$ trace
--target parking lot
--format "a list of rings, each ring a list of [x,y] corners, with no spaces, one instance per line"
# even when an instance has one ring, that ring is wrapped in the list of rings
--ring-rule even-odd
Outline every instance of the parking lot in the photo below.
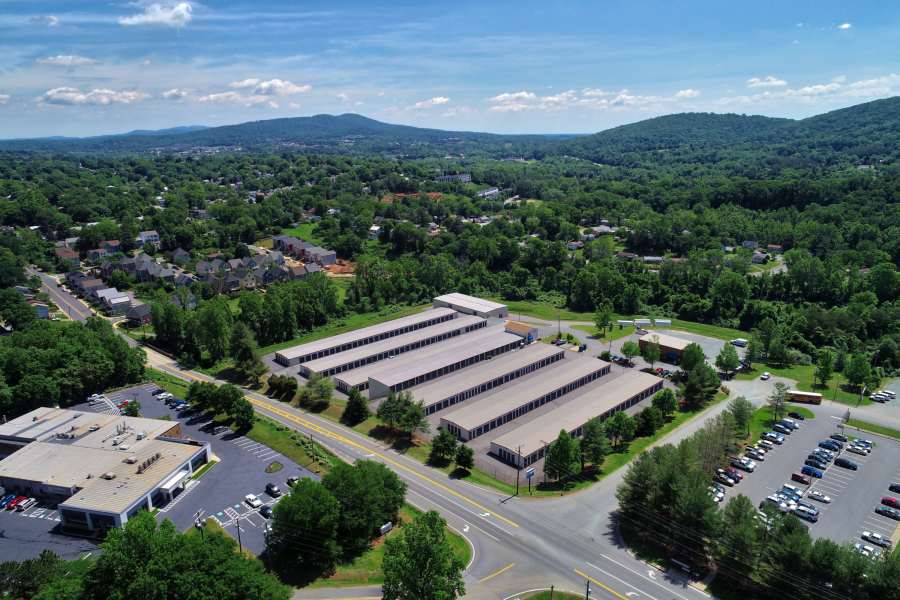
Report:
[[[866,543],[860,538],[864,531],[877,533],[896,542],[900,533],[900,522],[873,512],[884,496],[898,496],[888,491],[891,482],[900,482],[900,443],[884,437],[861,435],[874,442],[874,448],[868,456],[853,454],[844,449],[838,456],[849,459],[858,465],[856,472],[830,463],[820,479],[811,478],[811,486],[806,486],[791,479],[792,474],[800,472],[808,455],[816,448],[819,442],[840,431],[840,421],[820,412],[818,418],[799,421],[800,428],[784,438],[784,442],[767,453],[764,461],[758,461],[753,473],[744,473],[744,480],[732,488],[726,488],[726,497],[740,493],[749,497],[757,504],[780,489],[786,483],[805,490],[804,499],[819,509],[819,520],[814,523],[805,521],[813,537],[826,537],[838,542]],[[809,491],[817,490],[830,497],[831,503],[824,503],[810,498]],[[846,433],[852,437],[852,431]]]
[[[188,411],[176,411],[152,394],[158,388],[150,383],[104,394],[110,402],[86,402],[72,409],[113,414],[119,413],[116,405],[126,400],[140,402],[142,416],[153,418],[167,418],[181,422],[184,437],[210,442],[217,463],[198,478],[187,483],[186,489],[158,511],[158,518],[172,520],[182,531],[192,526],[199,510],[204,518],[217,520],[231,536],[237,538],[239,525],[242,546],[259,555],[264,549],[267,520],[259,514],[260,507],[252,508],[243,501],[247,494],[255,494],[264,505],[273,506],[278,500],[265,492],[267,483],[275,483],[283,492],[290,491],[285,481],[290,477],[318,477],[281,454],[225,427],[214,427],[209,417]],[[56,507],[38,503],[24,511],[0,510],[0,561],[36,557],[44,548],[70,559],[98,550],[95,542],[58,533],[56,528],[60,521]],[[283,466],[275,473],[266,473],[266,468],[275,462]]]

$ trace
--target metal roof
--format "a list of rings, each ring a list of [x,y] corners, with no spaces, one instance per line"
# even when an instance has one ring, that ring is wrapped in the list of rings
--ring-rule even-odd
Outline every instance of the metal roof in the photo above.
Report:
[[[693,342],[677,337],[661,333],[651,332],[641,337],[640,340],[648,343],[652,343],[656,342],[661,347],[671,348],[677,350],[682,350]]]
[[[538,374],[503,386],[482,396],[480,400],[446,414],[442,419],[455,424],[465,430],[470,431],[508,413],[533,400],[539,398],[572,382],[603,369],[609,368],[609,363],[598,359],[576,354],[543,369]]]
[[[517,350],[497,356],[433,381],[415,387],[410,390],[415,401],[422,401],[425,407],[438,403],[460,391],[470,389],[545,358],[558,354],[564,354],[566,351],[548,344],[534,343]]]
[[[448,308],[431,308],[418,313],[349,332],[284,349],[277,353],[286,359],[298,357],[325,350],[392,331],[440,317],[455,312]]]
[[[512,342],[521,342],[521,338],[503,331],[501,327],[490,327],[465,334],[400,356],[386,362],[382,361],[344,372],[334,378],[350,386],[357,386],[367,382],[370,378],[374,378],[387,387],[398,383],[488,351],[494,350]]]
[[[480,298],[454,292],[436,297],[434,301],[444,302],[445,303],[462,307],[473,311],[486,312],[507,308],[506,305]]]
[[[592,418],[599,416],[647,389],[660,384],[661,380],[657,377],[640,371],[630,370],[622,375],[575,396],[563,404],[533,420],[494,439],[492,444],[502,447],[514,454],[521,448],[521,455],[525,457],[539,450],[545,443],[549,444],[556,439],[562,429],[570,432],[583,425]]]
[[[482,318],[477,316],[461,315],[461,316],[426,327],[380,341],[302,363],[301,367],[310,371],[318,373],[392,350],[397,348],[451,332],[465,329],[486,321]]]

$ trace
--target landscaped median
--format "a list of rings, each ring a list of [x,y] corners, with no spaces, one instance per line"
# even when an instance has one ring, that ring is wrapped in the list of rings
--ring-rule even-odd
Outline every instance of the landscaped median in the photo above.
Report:
[[[857,419],[852,418],[847,421],[846,425],[858,429],[858,430],[881,435],[895,439],[900,441],[900,430],[895,429],[885,426]]]

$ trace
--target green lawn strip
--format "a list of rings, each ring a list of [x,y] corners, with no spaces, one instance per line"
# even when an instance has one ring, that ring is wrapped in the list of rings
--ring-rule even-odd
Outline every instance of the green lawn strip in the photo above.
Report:
[[[324,240],[313,233],[313,229],[317,226],[313,223],[301,223],[297,227],[281,229],[281,235],[292,236],[297,237],[305,241],[320,245],[324,244]]]
[[[794,380],[796,384],[796,388],[802,391],[822,393],[824,399],[852,406],[872,404],[872,400],[864,396],[861,403],[859,393],[850,390],[846,378],[840,373],[835,373],[826,388],[814,382],[815,365],[792,365],[788,367],[757,363],[752,371],[737,373],[736,378],[742,380],[747,380],[759,377],[763,372],[767,371],[772,375]]]
[[[543,591],[535,592],[524,595],[518,595],[517,598],[521,598],[523,600],[581,600],[584,596],[582,595],[559,591],[554,590],[551,598],[551,593],[548,589]]]
[[[852,418],[848,420],[847,425],[854,427],[860,430],[878,434],[898,440],[900,440],[900,431],[889,427],[857,419]]]
[[[735,329],[708,324],[686,321],[679,319],[671,319],[672,323],[671,326],[666,325],[662,326],[650,326],[644,328],[650,330],[658,329],[671,330],[677,330],[727,341],[737,338],[747,338],[749,334],[745,332]]]
[[[591,339],[603,343],[617,340],[632,334],[635,330],[633,326],[621,327],[614,325],[606,331],[606,335],[601,337],[596,327],[592,325],[573,325],[571,328],[591,334]]]
[[[774,415],[770,406],[764,406],[754,411],[751,421],[749,440],[756,442],[763,433],[770,430],[775,422]],[[788,404],[782,418],[786,417],[788,412],[796,412],[802,415],[807,421],[815,418],[815,414],[809,409],[805,407],[792,404]]]
[[[291,340],[259,348],[261,354],[266,354],[296,345],[317,340],[402,317],[417,313],[432,305],[424,304],[413,306],[391,306],[377,312],[361,313],[354,313],[341,318],[303,334]]]
[[[386,538],[396,535],[402,530],[402,523],[408,523],[422,513],[417,509],[407,504],[402,507],[400,513],[401,526],[394,529],[381,539],[376,540],[368,550],[351,561],[337,566],[334,574],[327,578],[318,580],[309,585],[306,589],[343,587],[373,585],[383,584],[383,575],[381,567],[384,556],[385,548],[383,543]],[[447,538],[454,553],[466,566],[471,559],[471,547],[465,539],[448,528],[446,532]]]
[[[216,465],[217,465],[219,461],[211,460],[204,465],[199,469],[192,474],[191,479],[195,480],[201,478],[204,474],[210,470]]]
[[[181,399],[185,398],[189,385],[187,382],[173,376],[151,368],[145,368],[145,376],[161,388]]]
[[[520,316],[529,316],[544,320],[555,321],[558,319],[569,321],[587,321],[592,322],[595,314],[587,312],[579,312],[557,307],[545,302],[533,301],[510,301],[495,297],[489,299],[508,305],[510,317],[514,319]]]
[[[335,456],[319,445],[312,442],[306,437],[285,425],[280,424],[267,418],[257,415],[253,426],[246,436],[282,454],[296,463],[317,473],[324,474],[329,470],[329,466],[338,460]],[[321,460],[315,461],[310,452],[317,452]]]

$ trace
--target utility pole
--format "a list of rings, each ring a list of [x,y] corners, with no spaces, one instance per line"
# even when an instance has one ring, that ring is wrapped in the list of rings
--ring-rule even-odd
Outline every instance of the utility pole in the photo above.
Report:
[[[550,588],[550,599],[548,600],[553,600],[554,586],[555,585],[551,585]]]
[[[589,600],[591,595],[591,591],[590,582],[589,580],[586,580],[585,600]]]
[[[241,555],[242,553],[241,529],[240,524],[240,516],[239,516],[235,519],[235,523],[237,530],[237,537],[239,545],[239,551]]]
[[[516,496],[520,495],[519,494],[519,486],[521,467],[521,444],[517,451],[518,457],[519,459],[517,465],[517,470],[516,475],[517,473],[516,484]]]

